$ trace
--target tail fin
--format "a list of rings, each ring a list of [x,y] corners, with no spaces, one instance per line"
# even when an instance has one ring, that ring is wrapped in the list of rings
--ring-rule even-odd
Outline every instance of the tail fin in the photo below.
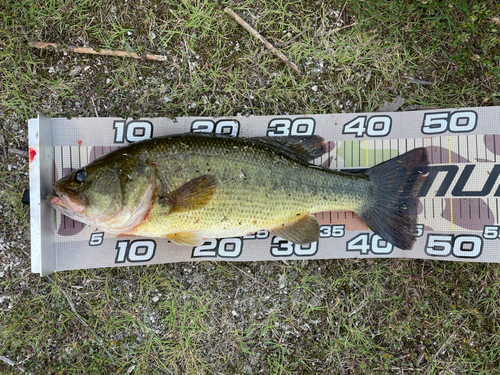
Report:
[[[376,166],[364,172],[371,178],[374,200],[358,214],[365,224],[387,241],[402,249],[408,250],[412,248],[416,239],[417,229],[417,207],[418,201],[417,194],[424,180],[423,175],[424,167],[428,166],[428,156],[425,148],[418,148]]]

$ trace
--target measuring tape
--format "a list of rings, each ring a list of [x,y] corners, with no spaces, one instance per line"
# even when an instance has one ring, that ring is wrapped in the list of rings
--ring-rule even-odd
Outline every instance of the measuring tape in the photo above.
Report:
[[[390,113],[336,114],[297,116],[260,116],[220,118],[181,117],[174,120],[166,118],[131,120],[104,118],[52,119],[42,116],[29,121],[31,226],[32,230],[32,271],[44,275],[63,270],[165,263],[199,260],[226,260],[249,261],[288,259],[379,258],[407,258],[489,262],[500,262],[500,223],[499,218],[500,180],[500,107],[483,107]],[[114,236],[72,220],[53,210],[43,199],[51,190],[53,182],[115,148],[153,137],[184,132],[205,132],[247,137],[258,136],[321,135],[327,144],[328,152],[313,161],[315,165],[349,171],[358,171],[375,165],[418,147],[427,147],[430,163],[425,181],[419,193],[420,203],[418,209],[418,237],[412,251],[400,250],[369,230],[353,212],[325,212],[316,214],[320,227],[320,240],[308,245],[295,245],[263,231],[244,237],[207,240],[203,245],[193,248],[177,246],[164,239]]]

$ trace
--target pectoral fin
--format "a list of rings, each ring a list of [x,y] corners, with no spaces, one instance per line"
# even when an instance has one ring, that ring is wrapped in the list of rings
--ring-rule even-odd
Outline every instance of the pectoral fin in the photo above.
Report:
[[[216,190],[216,180],[214,175],[204,175],[193,179],[183,185],[167,195],[159,199],[159,204],[168,208],[168,213],[189,211],[201,208],[211,201]]]
[[[204,241],[203,237],[199,231],[193,230],[195,231],[184,232],[171,234],[167,235],[167,239],[172,242],[178,245],[191,246],[196,246],[203,245]]]
[[[297,221],[272,230],[272,233],[289,241],[296,244],[306,244],[317,241],[319,237],[319,225],[317,220],[314,216],[310,215],[306,215]]]

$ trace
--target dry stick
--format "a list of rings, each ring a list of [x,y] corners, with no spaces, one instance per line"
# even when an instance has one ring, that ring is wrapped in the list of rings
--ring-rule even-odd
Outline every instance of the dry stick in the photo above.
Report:
[[[307,30],[304,30],[299,33],[286,42],[284,42],[280,39],[277,39],[281,42],[277,44],[283,46],[287,46],[298,38],[302,35],[309,30],[305,29]]]
[[[5,297],[22,292],[23,291],[31,289],[31,287],[25,287],[23,288],[22,288],[0,294],[0,298]]]
[[[28,157],[28,151],[24,150],[22,150],[15,148],[8,148],[9,153],[14,153],[24,157]]]
[[[233,262],[226,262],[235,268],[239,271],[246,275],[248,277],[252,279],[255,283],[259,284],[269,291],[270,292],[272,292],[272,290],[262,283],[257,280],[256,278],[244,271],[239,268],[233,264],[231,263]]]
[[[21,365],[10,359],[4,356],[0,356],[0,360],[7,364],[11,366],[16,366],[21,372],[26,373],[26,369]],[[32,375],[34,374],[30,370],[29,374]]]
[[[125,57],[129,57],[137,59],[153,60],[160,61],[166,61],[166,57],[162,55],[146,54],[140,55],[134,52],[130,52],[126,51],[105,49],[96,50],[90,47],[80,47],[68,46],[64,48],[59,45],[55,43],[37,42],[30,42],[29,45],[34,48],[47,49],[51,47],[58,51],[66,52],[70,52],[91,54],[111,56]]]
[[[94,336],[106,352],[114,365],[115,363],[113,358],[110,352],[107,350],[106,345],[102,339],[100,337],[94,330],[78,313],[72,301],[66,291],[60,287],[59,286],[59,290],[62,292],[71,308],[75,316],[80,323],[91,331]],[[54,280],[49,276],[48,275],[49,281],[50,279],[53,284]]]
[[[333,29],[329,31],[325,37],[325,38],[330,36],[331,34],[344,29],[352,27],[358,24],[356,23],[358,22],[354,22],[353,24],[348,25]]]
[[[97,118],[98,117],[99,117],[95,104],[94,99],[91,97],[90,96],[91,102],[92,104]]]
[[[263,44],[289,67],[297,73],[301,73],[300,72],[299,68],[292,62],[282,53],[278,50],[253,28],[240,17],[236,13],[230,9],[226,7],[225,12],[232,16],[243,28],[249,32],[256,38],[260,40]]]
[[[427,374],[431,365],[432,365],[439,355],[439,353],[443,351],[451,340],[456,336],[457,332],[461,329],[465,322],[465,319],[454,332],[448,336],[448,337],[445,341],[440,347],[434,354],[432,357],[432,361],[429,361],[429,363],[424,372],[424,374]]]

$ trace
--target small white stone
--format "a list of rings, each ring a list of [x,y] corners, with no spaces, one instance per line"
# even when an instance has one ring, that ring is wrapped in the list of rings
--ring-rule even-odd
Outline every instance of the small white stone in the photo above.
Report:
[[[154,301],[152,302],[158,302],[159,300],[159,296],[157,295],[158,296],[154,296],[152,300]]]
[[[312,89],[315,93],[318,89],[317,85],[315,85],[310,88]]]
[[[234,310],[232,310],[232,315],[234,316],[238,316],[238,313]]]

